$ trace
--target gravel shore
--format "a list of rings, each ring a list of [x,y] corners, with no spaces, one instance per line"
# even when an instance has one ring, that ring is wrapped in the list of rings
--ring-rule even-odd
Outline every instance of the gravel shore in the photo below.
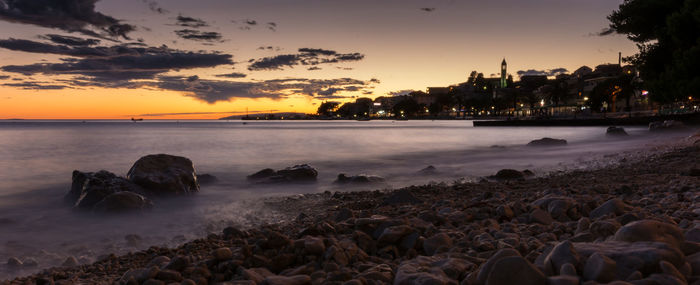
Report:
[[[266,200],[265,205],[292,218],[284,222],[248,228],[228,227],[221,233],[188,242],[176,248],[151,247],[147,250],[119,256],[111,255],[92,264],[48,269],[34,275],[0,283],[7,284],[364,284],[610,284],[700,284],[700,133],[671,146],[660,147],[646,155],[614,158],[618,162],[602,168],[555,173],[545,177],[452,184],[443,183],[409,187],[391,191],[338,192],[301,195]]]

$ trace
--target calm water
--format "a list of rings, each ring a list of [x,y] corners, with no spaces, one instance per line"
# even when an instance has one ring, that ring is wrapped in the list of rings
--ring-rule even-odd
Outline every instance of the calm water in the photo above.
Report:
[[[503,168],[530,169],[541,175],[548,171],[589,166],[610,161],[610,154],[641,149],[681,135],[652,135],[643,128],[626,128],[631,137],[624,139],[606,139],[604,127],[568,128],[473,128],[470,121],[293,121],[277,122],[206,121],[82,122],[0,121],[0,257],[0,264],[10,256],[36,259],[42,268],[60,264],[68,256],[74,256],[87,263],[104,253],[132,251],[155,245],[175,245],[187,239],[205,235],[232,224],[245,225],[277,220],[282,218],[261,208],[252,198],[272,195],[351,190],[334,186],[332,182],[339,173],[380,175],[387,179],[387,185],[350,189],[369,190],[377,188],[392,188],[435,181],[452,181],[490,175]],[[72,211],[60,202],[69,189],[72,170],[93,171],[104,169],[123,176],[139,157],[156,153],[166,153],[188,157],[193,161],[198,172],[217,176],[221,183],[203,187],[197,196],[158,202],[155,209],[146,215],[98,217]],[[320,171],[317,184],[288,186],[251,186],[244,177],[266,167],[278,169],[301,163],[309,163]],[[564,138],[570,143],[564,147],[537,149],[523,147],[527,142],[544,137]],[[422,176],[415,173],[429,165],[435,166],[440,173],[432,176]],[[9,272],[2,263],[0,267],[0,279],[32,272]],[[124,238],[129,234],[139,235],[136,239]]]

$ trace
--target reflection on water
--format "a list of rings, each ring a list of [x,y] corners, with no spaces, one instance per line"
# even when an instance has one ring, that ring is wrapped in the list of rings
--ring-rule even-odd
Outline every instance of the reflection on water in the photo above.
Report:
[[[265,210],[251,198],[268,195],[347,190],[331,184],[339,173],[351,175],[363,173],[384,176],[388,182],[381,187],[398,187],[435,181],[452,181],[464,178],[473,179],[494,173],[501,168],[530,169],[538,173],[570,167],[578,167],[600,162],[603,155],[642,148],[649,144],[662,142],[672,136],[650,134],[643,128],[626,128],[631,137],[624,139],[607,139],[604,127],[473,128],[470,121],[267,121],[263,122],[217,121],[176,122],[169,121],[119,122],[68,122],[0,121],[0,222],[0,262],[11,256],[36,259],[41,267],[58,265],[69,255],[88,262],[105,253],[131,251],[154,245],[173,245],[232,224],[247,225],[285,218]],[[188,157],[194,162],[198,172],[216,175],[221,183],[203,187],[199,194],[190,198],[159,201],[151,213],[135,216],[99,217],[73,212],[60,202],[69,189],[72,170],[93,171],[104,169],[123,176],[139,157],[155,153],[165,153]],[[319,183],[290,186],[251,186],[244,177],[266,167],[278,169],[301,163],[309,163],[319,170]],[[566,147],[534,148],[524,146],[528,141],[543,137],[563,138],[570,142]],[[419,176],[417,172],[429,165],[436,166],[437,174]],[[0,264],[0,279],[26,273],[10,272]]]

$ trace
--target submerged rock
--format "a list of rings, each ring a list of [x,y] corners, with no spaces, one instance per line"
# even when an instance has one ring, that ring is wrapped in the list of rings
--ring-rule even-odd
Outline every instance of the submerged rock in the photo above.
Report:
[[[557,139],[545,137],[545,138],[540,139],[538,140],[534,140],[528,143],[527,146],[559,146],[566,145],[567,141],[563,139]]]
[[[153,202],[149,199],[137,193],[126,191],[111,194],[98,203],[94,205],[93,210],[96,212],[112,213],[117,212],[141,210],[146,210],[153,207]]]
[[[207,185],[214,184],[218,182],[218,178],[216,176],[209,174],[199,174],[195,177],[197,177],[197,182],[201,185]]]
[[[147,189],[157,195],[180,195],[191,194],[199,191],[199,185],[197,181],[197,176],[192,162],[189,158],[164,154],[146,155],[136,161],[127,174],[127,179],[142,187]]]
[[[365,184],[382,183],[386,181],[383,177],[372,175],[361,174],[353,176],[347,176],[341,173],[337,176],[337,180],[333,184]]]
[[[612,126],[607,128],[606,133],[607,136],[628,136],[628,134],[623,127],[618,127]]]
[[[255,181],[259,183],[279,183],[302,182],[312,182],[316,181],[319,172],[314,168],[307,164],[300,164],[302,165],[297,165],[276,171],[270,168],[264,169],[248,176],[247,179],[251,181]]]
[[[652,122],[649,125],[649,131],[654,131],[675,130],[682,129],[686,126],[680,121],[668,120],[661,122],[660,121]]]

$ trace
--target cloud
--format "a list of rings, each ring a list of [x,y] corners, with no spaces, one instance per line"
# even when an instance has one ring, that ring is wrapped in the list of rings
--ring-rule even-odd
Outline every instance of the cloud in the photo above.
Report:
[[[169,12],[168,11],[162,8],[156,1],[148,0],[142,0],[142,2],[148,5],[149,9],[153,12],[160,14],[164,14]]]
[[[128,39],[128,34],[136,29],[133,25],[126,24],[110,16],[95,11],[95,0],[2,0],[0,3],[0,20],[17,23],[34,25],[43,27],[59,29],[68,32],[76,32],[90,36],[103,38],[108,37],[112,38],[117,37]]]
[[[388,95],[395,96],[403,96],[407,95],[412,92],[415,92],[415,90],[409,89],[404,89],[406,90],[402,90],[396,91],[388,92]]]
[[[248,26],[253,26],[257,25],[257,21],[253,20],[245,20],[245,24],[250,25]]]
[[[0,75],[0,80],[3,80],[10,79],[10,76],[6,75]]]
[[[175,25],[183,27],[197,28],[204,27],[209,27],[208,23],[201,19],[179,15],[176,18],[176,23]]]
[[[556,69],[544,70],[537,70],[533,69],[527,70],[523,70],[517,71],[517,73],[519,77],[526,76],[538,75],[551,76],[555,76],[560,74],[564,74],[569,72],[568,69],[564,68],[554,68]]]
[[[267,28],[272,31],[276,31],[277,25],[275,22],[268,22],[267,24]]]
[[[358,61],[364,59],[364,55],[359,53],[354,53],[340,54],[332,50],[309,48],[300,48],[298,54],[286,54],[263,58],[251,61],[248,69],[252,71],[259,70],[278,70],[299,65],[309,65],[313,66],[328,63],[335,63],[353,61]]]
[[[256,49],[259,50],[280,51],[281,49],[280,47],[266,46],[261,46]]]
[[[328,55],[326,56],[336,55],[337,53],[336,51],[330,50],[321,49],[309,48],[301,48],[297,50],[301,53],[312,55]]]
[[[322,68],[316,66],[312,66],[312,67],[307,68],[307,70],[311,71],[322,70]]]
[[[191,52],[171,49],[166,46],[156,47],[146,47],[125,45],[89,47],[71,47],[63,45],[56,45],[24,40],[9,39],[0,41],[0,46],[7,49],[44,54],[48,53],[72,56],[78,58],[62,58],[60,63],[38,63],[26,65],[9,65],[0,67],[3,71],[28,75],[41,74],[50,75],[69,74],[89,77],[96,81],[125,81],[137,79],[150,79],[159,74],[175,70],[210,67],[233,64],[232,56],[227,54],[198,52]]]
[[[3,86],[14,87],[27,90],[57,90],[69,88],[68,86],[64,85],[49,84],[41,82],[29,81],[24,81],[26,82],[18,83],[8,83],[2,84]]]
[[[234,78],[243,78],[247,76],[246,74],[242,73],[232,72],[234,73],[222,74],[216,75],[216,77]]]
[[[240,82],[198,79],[198,77],[161,76],[155,84],[157,88],[168,90],[184,92],[186,95],[211,104],[222,101],[228,101],[235,98],[260,98],[279,99],[294,95],[307,96],[318,99],[341,98],[349,97],[336,94],[341,91],[349,91],[345,89],[350,86],[370,86],[371,82],[349,78],[329,79],[310,79],[298,78],[276,79],[254,82]]]
[[[54,34],[48,34],[40,37],[41,38],[49,40],[54,43],[59,44],[73,46],[91,46],[99,44],[101,40],[93,39],[88,39],[70,36],[66,36]]]
[[[432,12],[436,9],[433,7],[426,7],[424,8],[420,8],[421,11],[430,12]]]
[[[599,37],[611,35],[616,33],[616,32],[613,28],[609,27],[605,27],[607,28],[602,28],[600,31],[596,32],[591,32],[584,36],[588,37]]]
[[[176,30],[175,32],[177,36],[184,39],[197,41],[214,42],[222,42],[222,35],[217,32],[206,32],[189,29],[183,29],[181,30]]]
[[[248,111],[230,111],[226,112],[194,112],[172,113],[155,113],[139,114],[134,116],[156,117],[164,116],[183,115],[196,115],[219,114],[246,114],[247,112]],[[277,112],[281,110],[252,110],[248,113],[274,112]]]

